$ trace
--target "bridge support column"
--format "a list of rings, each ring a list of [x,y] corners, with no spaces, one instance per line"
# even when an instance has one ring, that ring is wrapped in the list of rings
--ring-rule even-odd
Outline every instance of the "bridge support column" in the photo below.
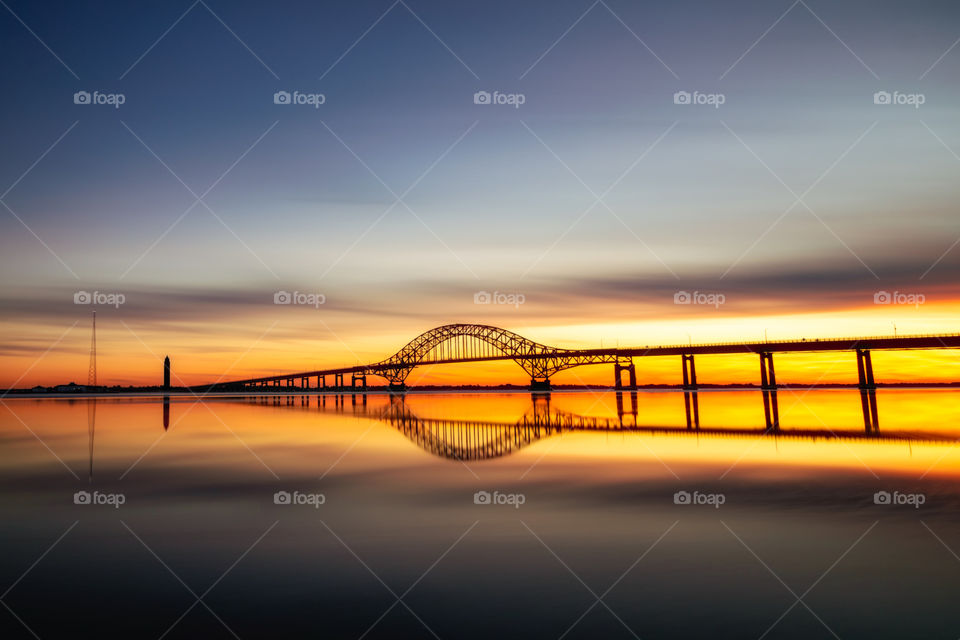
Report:
[[[551,387],[549,378],[548,377],[542,380],[538,380],[532,377],[529,389],[532,393],[548,393],[551,391]]]
[[[776,389],[777,386],[773,361],[773,353],[760,352],[761,382],[761,389]]]
[[[343,373],[334,374],[335,380],[334,386],[337,391],[342,391],[344,386],[343,381]]]
[[[406,392],[408,388],[403,381],[398,383],[389,383],[389,391],[392,393],[396,393],[401,394]]]
[[[869,350],[863,349],[857,349],[858,379],[858,384],[861,390],[875,389],[876,387],[872,365],[871,354]]]
[[[615,365],[615,390],[623,390],[622,377],[622,373],[624,370],[628,372],[629,376],[629,390],[634,391],[637,389],[635,366],[632,360],[630,363],[625,365],[618,362]]]
[[[354,391],[357,387],[357,380],[361,381],[362,385],[362,392],[367,390],[366,374],[352,374],[351,379],[351,386]]]
[[[698,388],[696,374],[694,355],[682,355],[683,381],[683,389],[690,391],[696,391]]]

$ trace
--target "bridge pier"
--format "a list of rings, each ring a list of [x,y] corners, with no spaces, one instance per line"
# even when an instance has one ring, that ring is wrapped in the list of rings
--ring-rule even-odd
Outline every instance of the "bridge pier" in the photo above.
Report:
[[[531,378],[529,390],[534,393],[549,393],[551,390],[550,379],[547,377],[542,380],[538,380],[535,378]]]
[[[857,349],[858,380],[858,384],[861,390],[876,389],[872,365],[871,352],[867,349]]]
[[[637,388],[637,383],[635,367],[634,363],[631,360],[630,363],[625,365],[618,362],[615,365],[615,389],[619,391],[623,390],[622,377],[622,373],[625,369],[629,375],[629,384],[628,389],[634,392]]]
[[[344,373],[338,373],[334,375],[335,380],[334,385],[336,391],[342,391],[344,386],[343,379]]]
[[[390,383],[388,388],[390,392],[394,394],[402,394],[406,392],[408,388],[403,381],[399,383]]]
[[[694,355],[685,355],[682,356],[683,380],[683,389],[690,391],[696,391],[698,388],[696,374]]]
[[[761,384],[761,388],[768,390],[777,388],[773,359],[773,354],[768,352],[760,352]]]
[[[357,387],[357,381],[360,380],[362,384],[362,391],[366,392],[367,388],[366,374],[352,374],[351,379],[351,388],[356,391]]]

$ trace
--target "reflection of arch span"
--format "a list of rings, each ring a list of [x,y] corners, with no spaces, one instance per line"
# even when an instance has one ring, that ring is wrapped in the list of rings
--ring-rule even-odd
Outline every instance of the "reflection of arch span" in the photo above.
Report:
[[[507,456],[542,439],[567,431],[590,429],[612,430],[611,421],[580,416],[557,411],[551,412],[549,403],[535,404],[533,409],[515,423],[489,421],[419,418],[403,401],[394,401],[378,416],[380,420],[389,423],[409,439],[425,450],[440,457],[457,460],[485,460]]]

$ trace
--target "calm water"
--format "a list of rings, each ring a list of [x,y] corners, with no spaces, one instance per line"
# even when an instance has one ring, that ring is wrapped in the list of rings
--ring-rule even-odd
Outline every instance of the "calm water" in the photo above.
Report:
[[[99,399],[3,399],[0,409],[0,603],[0,638],[126,637],[533,638],[957,638],[960,634],[960,510],[960,392],[886,389],[878,392],[879,431],[865,430],[859,391],[779,391],[780,430],[767,433],[760,391],[699,392],[700,429],[688,429],[681,392],[639,392],[634,416],[629,393],[619,404],[614,393],[554,393],[548,400],[524,394],[408,394],[403,401],[383,395],[328,397],[148,397]]]

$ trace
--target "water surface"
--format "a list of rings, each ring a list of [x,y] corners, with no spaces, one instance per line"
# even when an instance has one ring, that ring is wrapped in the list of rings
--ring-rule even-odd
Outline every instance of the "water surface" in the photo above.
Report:
[[[1,540],[2,637],[241,637],[395,638],[578,637],[957,638],[960,634],[960,615],[953,603],[960,590],[959,550],[960,393],[951,390],[879,390],[879,429],[866,428],[857,390],[780,390],[778,429],[767,429],[760,391],[714,391],[698,393],[699,427],[687,428],[684,393],[671,391],[629,393],[571,392],[538,397],[523,393],[290,396],[151,397],[4,399],[0,408]]]

